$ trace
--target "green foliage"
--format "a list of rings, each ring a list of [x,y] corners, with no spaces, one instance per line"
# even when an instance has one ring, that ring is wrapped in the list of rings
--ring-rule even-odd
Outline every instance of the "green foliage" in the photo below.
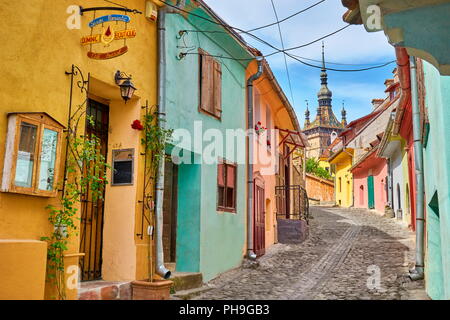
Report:
[[[155,179],[156,171],[160,162],[163,158],[165,153],[165,149],[168,142],[170,142],[173,132],[173,130],[166,129],[162,128],[157,124],[156,113],[149,113],[144,116],[143,126],[144,128],[144,138],[140,139],[145,148],[145,152],[151,153],[151,157],[152,175]]]
[[[311,174],[323,179],[328,179],[328,180],[332,178],[330,174],[326,169],[322,168],[319,164],[319,160],[315,158],[308,158],[306,162],[306,172],[310,174]]]
[[[50,237],[42,237],[41,240],[48,242],[48,267],[47,278],[56,286],[60,300],[65,298],[64,263],[64,253],[68,248],[69,238],[76,230],[75,217],[77,216],[79,204],[84,200],[94,201],[103,200],[104,189],[107,183],[107,169],[111,169],[101,152],[101,142],[99,138],[94,135],[77,135],[77,128],[69,129],[66,139],[67,143],[68,153],[66,161],[65,176],[62,187],[63,192],[57,206],[50,205],[45,208],[49,210],[49,215],[48,220],[53,226],[53,231]],[[94,124],[92,118],[87,117],[88,122],[92,127]]]
[[[163,128],[158,125],[158,121],[165,121],[157,118],[157,112],[150,113],[146,112],[143,121],[144,136],[141,140],[141,144],[144,146],[146,155],[150,155],[146,159],[145,169],[149,177],[154,181],[156,181],[157,173],[159,167],[160,161],[164,161],[165,151],[166,146],[170,141],[172,137],[173,131]],[[148,278],[151,283],[153,280],[153,268],[152,259],[149,259],[149,271]],[[150,213],[149,225],[154,227],[154,218]],[[150,242],[149,247],[149,256],[152,256],[152,245]],[[146,195],[147,199],[153,196]]]

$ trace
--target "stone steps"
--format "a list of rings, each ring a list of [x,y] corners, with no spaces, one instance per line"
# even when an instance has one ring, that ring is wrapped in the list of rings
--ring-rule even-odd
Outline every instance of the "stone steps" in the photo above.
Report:
[[[211,287],[207,286],[202,286],[202,287],[186,290],[178,291],[174,294],[171,295],[171,299],[174,300],[190,300],[197,296],[198,296],[212,289]]]
[[[193,289],[195,289],[203,286],[203,278],[202,273],[197,273],[177,272],[173,272],[169,280],[173,281],[174,283],[173,287],[176,292],[188,290]]]

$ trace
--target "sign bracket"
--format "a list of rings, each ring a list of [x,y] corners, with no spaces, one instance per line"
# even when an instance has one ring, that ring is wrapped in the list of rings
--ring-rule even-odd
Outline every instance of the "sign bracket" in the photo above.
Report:
[[[112,10],[117,11],[128,12],[136,14],[142,14],[142,12],[138,10],[134,9],[125,8],[121,7],[99,7],[83,8],[81,5],[80,8],[80,13],[82,16],[84,12],[95,11],[110,11]]]

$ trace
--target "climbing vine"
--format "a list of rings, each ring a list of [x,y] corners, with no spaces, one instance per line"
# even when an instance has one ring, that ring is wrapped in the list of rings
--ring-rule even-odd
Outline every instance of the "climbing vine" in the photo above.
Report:
[[[167,143],[169,143],[172,137],[173,130],[160,127],[157,123],[156,119],[157,113],[155,112],[153,113],[146,113],[144,116],[143,126],[144,136],[141,140],[141,142],[145,149],[145,152],[151,155],[151,164],[152,174],[153,178],[156,178],[156,172],[160,162],[163,160]],[[159,119],[159,121],[165,121],[160,119]]]
[[[149,217],[146,218],[152,231],[149,235],[148,253],[149,257],[148,277],[150,282],[153,282],[153,273],[154,269],[152,260],[153,254],[152,244],[154,223],[154,206],[150,204],[154,198],[155,189],[151,187],[150,181],[156,181],[160,161],[164,161],[165,151],[166,146],[172,138],[173,130],[166,129],[160,126],[162,119],[157,119],[158,114],[155,106],[150,109],[147,105],[146,110],[142,122],[140,120],[136,120],[132,123],[131,127],[136,130],[143,131],[143,135],[141,139],[141,143],[144,149],[145,160],[144,179],[144,197],[143,199],[144,207],[149,213]]]
[[[105,187],[108,183],[107,178],[107,170],[110,168],[101,152],[101,143],[99,138],[92,134],[86,135],[77,135],[78,130],[76,126],[75,128],[69,128],[66,139],[68,152],[67,154],[65,172],[65,178],[62,185],[62,194],[57,205],[48,205],[49,215],[48,220],[53,227],[53,231],[49,237],[40,238],[48,242],[48,264],[47,279],[55,285],[59,298],[63,300],[66,298],[66,291],[64,273],[64,253],[68,248],[69,239],[72,234],[78,235],[76,219],[81,220],[78,216],[78,212],[81,202],[86,201],[94,201],[103,200],[103,196]],[[88,125],[95,126],[93,119],[88,116],[87,121]]]

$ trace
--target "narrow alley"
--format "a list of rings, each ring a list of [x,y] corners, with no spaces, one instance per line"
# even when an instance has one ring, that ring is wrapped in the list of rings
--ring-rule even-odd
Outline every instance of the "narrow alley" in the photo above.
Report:
[[[247,263],[242,267],[223,274],[206,285],[212,288],[194,299],[247,299],[320,300],[338,299],[357,300],[390,299],[388,300],[422,299],[426,297],[423,288],[423,282],[411,282],[406,275],[414,256],[414,234],[393,220],[363,209],[347,209],[327,207],[312,207],[313,218],[311,222],[311,233],[308,240],[298,245],[277,244],[272,247],[269,252],[255,263]],[[376,281],[379,273],[379,287]]]

